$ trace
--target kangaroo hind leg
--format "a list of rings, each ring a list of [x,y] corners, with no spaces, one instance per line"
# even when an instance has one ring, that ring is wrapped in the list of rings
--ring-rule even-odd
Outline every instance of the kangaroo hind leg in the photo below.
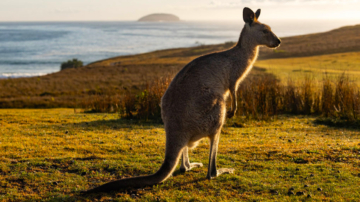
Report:
[[[220,135],[220,133],[219,133],[211,137],[210,138],[210,150],[209,161],[207,177],[205,178],[210,179],[211,179],[225,173],[230,173],[230,174],[234,173],[234,170],[236,169],[230,168],[225,168],[217,169],[216,166],[216,161],[218,146]]]
[[[197,167],[201,167],[204,165],[201,163],[190,163],[188,155],[188,148],[187,146],[183,149],[182,154],[182,159],[180,169],[181,173],[182,172],[190,171],[193,168]]]

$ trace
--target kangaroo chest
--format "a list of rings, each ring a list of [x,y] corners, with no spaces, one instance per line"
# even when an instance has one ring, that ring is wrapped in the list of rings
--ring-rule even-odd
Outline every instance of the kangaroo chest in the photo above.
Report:
[[[255,48],[257,49],[253,52],[254,53],[249,55],[245,55],[241,58],[242,60],[243,61],[239,61],[239,68],[237,74],[235,74],[236,76],[236,86],[238,86],[247,76],[250,72],[257,58],[258,54],[258,48]]]

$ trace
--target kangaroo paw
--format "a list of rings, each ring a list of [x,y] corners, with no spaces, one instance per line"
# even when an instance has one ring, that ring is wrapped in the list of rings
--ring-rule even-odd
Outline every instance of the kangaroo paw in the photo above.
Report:
[[[188,167],[181,167],[180,170],[182,172],[186,172],[191,170],[192,168],[203,167],[203,164],[201,163],[190,163],[190,166]]]
[[[217,171],[210,174],[208,173],[206,178],[210,180],[216,177],[217,177],[222,174],[233,174],[235,170],[236,169],[230,168],[222,168],[217,170],[215,170]]]
[[[201,163],[191,163],[190,165],[190,169],[191,168],[203,167],[203,164]]]
[[[235,170],[236,169],[230,168],[220,168],[222,169],[218,169],[217,172],[217,176],[221,175],[222,174],[233,174]]]

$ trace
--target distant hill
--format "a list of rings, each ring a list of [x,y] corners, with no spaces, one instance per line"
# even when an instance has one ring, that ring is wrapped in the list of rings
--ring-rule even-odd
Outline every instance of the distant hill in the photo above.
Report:
[[[263,48],[260,49],[260,54],[259,59],[279,58],[311,56],[328,54],[348,52],[360,51],[360,23],[359,25],[347,26],[325,32],[288,37],[281,38],[282,42],[280,47],[274,50],[273,49]]]
[[[180,21],[180,18],[172,14],[156,13],[157,14],[153,14],[147,15],[139,19],[138,21],[143,21],[147,22],[146,21],[152,22],[156,21],[154,22],[165,21]]]

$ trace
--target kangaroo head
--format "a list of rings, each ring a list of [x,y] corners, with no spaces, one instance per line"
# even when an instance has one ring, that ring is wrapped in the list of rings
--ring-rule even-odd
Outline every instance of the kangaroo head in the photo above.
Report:
[[[255,14],[251,9],[250,9],[246,7],[243,10],[243,18],[246,24],[245,23],[245,28],[244,28],[247,33],[247,37],[249,37],[251,41],[253,41],[258,45],[262,45],[266,46],[270,48],[275,48],[279,46],[281,42],[279,38],[272,32],[270,27],[267,25],[259,22],[258,19],[260,15],[260,9],[258,9]]]

